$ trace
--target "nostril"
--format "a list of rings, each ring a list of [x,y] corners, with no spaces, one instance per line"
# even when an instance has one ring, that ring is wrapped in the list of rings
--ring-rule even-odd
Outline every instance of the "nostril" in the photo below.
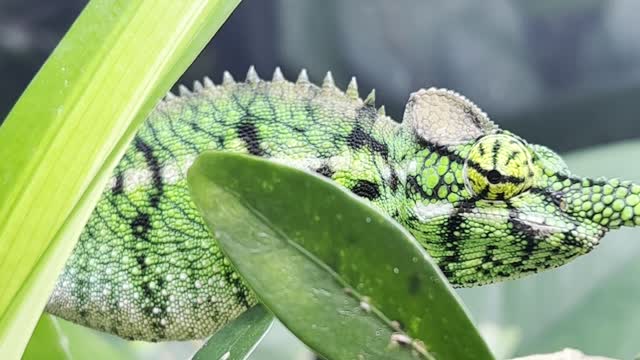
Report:
[[[567,203],[564,198],[563,194],[559,192],[554,192],[556,193],[552,193],[550,197],[555,205],[559,207],[562,211],[566,211],[567,207]]]

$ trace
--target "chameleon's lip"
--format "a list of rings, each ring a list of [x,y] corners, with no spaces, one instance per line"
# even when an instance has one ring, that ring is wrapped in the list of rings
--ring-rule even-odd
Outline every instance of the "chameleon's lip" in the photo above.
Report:
[[[479,207],[465,213],[461,214],[465,219],[475,221],[479,226],[485,222],[490,221],[497,224],[510,224],[511,228],[515,228],[523,236],[537,244],[547,243],[551,245],[562,243],[585,246],[590,249],[596,246],[607,232],[608,228],[580,217],[576,214],[559,210],[554,214],[550,214],[538,209],[528,207],[504,208],[497,208],[491,207],[485,208]]]

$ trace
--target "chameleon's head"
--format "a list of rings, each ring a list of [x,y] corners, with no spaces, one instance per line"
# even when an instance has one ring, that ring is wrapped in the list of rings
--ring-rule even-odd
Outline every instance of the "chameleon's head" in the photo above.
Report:
[[[559,156],[544,146],[530,144],[493,124],[482,111],[464,97],[447,90],[429,89],[412,94],[406,109],[403,125],[416,140],[417,155],[401,167],[410,201],[401,219],[436,260],[445,274],[453,284],[463,286],[493,282],[502,279],[513,278],[564,264],[575,257],[593,249],[608,230],[624,226],[640,226],[640,185],[613,180],[583,178],[572,175]]]

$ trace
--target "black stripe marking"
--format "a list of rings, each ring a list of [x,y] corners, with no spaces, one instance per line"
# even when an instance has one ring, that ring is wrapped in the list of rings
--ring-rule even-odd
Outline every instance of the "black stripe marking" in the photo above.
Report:
[[[265,156],[265,152],[260,146],[260,141],[261,141],[258,128],[256,126],[253,122],[245,120],[238,125],[236,129],[238,136],[245,144],[250,154],[257,156]]]
[[[454,254],[442,257],[439,261],[451,264],[456,264],[461,262],[460,256],[461,256],[460,248],[462,244],[459,239],[454,233],[460,231],[465,220],[465,218],[461,215],[472,211],[475,207],[474,200],[460,202],[460,205],[456,207],[455,213],[451,215],[446,224],[444,236],[446,247],[452,250]],[[452,275],[454,273],[448,272]]]
[[[481,199],[486,199],[489,193],[489,187],[487,186],[485,186],[481,191],[480,193],[476,194],[476,198]]]
[[[380,192],[378,184],[367,180],[359,179],[356,183],[351,189],[352,192],[357,195],[366,198],[370,200],[374,200],[380,197]]]
[[[495,141],[492,150],[492,162],[494,169],[497,165],[497,161],[499,152],[501,146],[501,142],[499,141]]]
[[[495,264],[494,265],[494,266],[498,266],[503,265],[503,260],[494,260],[493,258],[498,250],[500,250],[498,246],[494,244],[488,244],[486,248],[486,254],[484,258],[484,262],[491,263]]]
[[[124,193],[124,178],[123,173],[119,172],[117,172],[115,178],[116,178],[115,183],[111,190],[113,195],[120,195]]]
[[[571,184],[581,183],[582,179],[578,177],[564,174],[557,173],[555,175],[558,181],[562,182],[566,180],[570,180]],[[603,180],[595,179],[597,180],[593,180],[593,185],[596,185],[603,186],[607,184],[607,180]]]
[[[422,138],[416,135],[416,142],[425,149],[442,157],[446,157],[452,162],[456,162],[460,164],[464,164],[465,160],[457,154],[453,152],[444,146],[435,144],[425,140]],[[474,164],[479,167],[480,166],[471,161],[469,161],[470,165]]]
[[[424,199],[430,198],[429,197],[429,196],[423,189],[420,185],[417,180],[417,177],[414,175],[410,175],[408,176],[407,177],[407,183],[406,192],[408,196],[412,195],[411,192],[418,194]]]
[[[230,269],[224,273],[225,280],[236,288],[236,293],[235,291],[234,296],[238,302],[242,304],[245,308],[249,308],[250,304],[247,298],[245,287],[239,278],[233,276],[233,271]]]
[[[508,221],[512,226],[512,231],[521,236],[517,236],[517,237],[526,241],[526,246],[522,249],[525,251],[526,255],[524,260],[528,259],[530,255],[534,253],[538,247],[537,242],[537,238],[538,232],[534,228],[522,221],[518,217],[518,211],[514,209],[509,211],[509,217]]]
[[[142,279],[142,289],[146,298],[154,300],[148,305],[142,306],[145,313],[152,318],[152,322],[153,334],[159,337],[164,337],[166,327],[161,324],[161,317],[166,311],[165,302],[161,294],[161,289],[164,284],[164,280],[160,277],[152,275],[155,279],[151,280],[149,277],[150,274],[149,267],[146,262],[146,255],[144,250],[136,250],[136,262],[140,270],[139,278]],[[150,221],[150,215],[139,211],[138,214],[130,223],[131,230],[136,239],[144,241],[149,241],[149,233],[152,228]],[[159,314],[154,313],[154,306],[158,306],[160,310]],[[151,287],[151,281],[156,281],[156,290]],[[152,338],[151,341],[157,341]]]
[[[143,154],[146,163],[150,170],[151,169],[153,185],[156,191],[150,192],[149,199],[151,207],[157,209],[161,198],[164,192],[161,174],[161,169],[158,158],[153,154],[153,150],[150,145],[140,138],[136,136],[134,142],[135,148]]]
[[[146,263],[146,255],[144,254],[140,254],[136,256],[136,261],[138,265],[142,272],[144,272],[147,270],[148,266]]]
[[[398,187],[399,179],[399,178],[395,170],[393,169],[391,169],[391,173],[390,178],[388,181],[389,186],[394,193],[395,193]]]
[[[509,165],[509,163],[515,159],[519,153],[520,152],[514,151],[512,151],[507,158],[505,165]]]
[[[369,148],[373,153],[377,153],[381,155],[384,159],[388,159],[389,150],[387,145],[378,141],[369,134],[370,133],[365,132],[359,124],[356,125],[346,139],[348,146],[354,149],[361,149],[365,147]]]
[[[143,309],[153,319],[151,325],[155,336],[164,337],[165,330],[160,321],[160,315],[167,310],[162,307],[163,302],[159,291],[151,288],[151,281],[148,277],[149,270],[146,261],[146,255],[142,249],[136,252],[136,262],[140,269],[140,278],[143,279],[142,288],[147,298],[154,299],[151,304],[158,304],[161,308],[160,314],[154,314],[153,305],[144,306]],[[150,170],[152,174],[152,179],[153,189],[149,191],[149,202],[151,210],[158,209],[164,190],[161,173],[161,167],[158,159],[153,152],[153,148],[139,136],[134,139],[134,145],[137,150],[143,154],[147,166]],[[151,220],[151,215],[142,211],[138,211],[136,217],[132,219],[129,225],[134,236],[138,239],[144,241],[149,241],[149,234],[152,229]],[[162,283],[163,279],[156,279],[156,283]],[[156,339],[151,339],[151,341],[156,341]]]
[[[146,241],[148,232],[151,230],[150,218],[148,214],[139,212],[135,218],[131,221],[130,225],[133,235],[139,238],[145,239]]]
[[[517,177],[509,175],[501,174],[500,183],[510,183],[516,185],[518,185],[524,182],[524,179]],[[476,163],[470,160],[466,163],[475,170],[486,178],[488,178],[491,171],[494,171],[494,169],[490,170],[487,170],[481,167]]]
[[[203,128],[197,123],[192,121],[188,123],[193,131],[196,132],[201,132],[205,134],[210,138],[215,139],[218,150],[224,148],[224,137],[220,135],[216,135],[213,133]],[[172,122],[169,123],[172,124]]]
[[[322,166],[315,170],[316,172],[317,173],[325,177],[330,178],[335,174],[335,171],[334,170],[330,168],[328,164],[323,164]]]
[[[564,200],[564,195],[561,191],[553,192],[543,188],[538,188],[534,187],[529,190],[531,193],[538,194],[544,197],[547,203],[551,202],[552,203],[557,206],[560,210],[564,211],[562,204]]]

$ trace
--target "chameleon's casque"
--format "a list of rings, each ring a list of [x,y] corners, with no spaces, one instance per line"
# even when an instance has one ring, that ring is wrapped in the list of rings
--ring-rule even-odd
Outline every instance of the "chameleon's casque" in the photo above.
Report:
[[[67,319],[128,338],[152,341],[206,337],[257,302],[221,253],[189,197],[185,172],[199,153],[210,148],[271,158],[319,173],[364,198],[406,227],[429,252],[453,285],[464,286],[482,284],[532,273],[560,265],[593,249],[608,229],[640,224],[640,186],[616,180],[594,180],[573,176],[555,153],[542,146],[529,144],[517,136],[498,128],[477,106],[456,93],[440,89],[419,90],[409,98],[402,123],[397,123],[375,108],[373,93],[361,101],[354,78],[344,92],[336,87],[329,72],[320,88],[310,83],[304,70],[295,83],[286,81],[277,68],[271,81],[262,81],[251,67],[246,82],[236,83],[227,72],[218,87],[209,80],[195,83],[193,93],[181,86],[180,96],[170,95],[154,110],[119,163],[60,278],[47,306],[49,312]]]

